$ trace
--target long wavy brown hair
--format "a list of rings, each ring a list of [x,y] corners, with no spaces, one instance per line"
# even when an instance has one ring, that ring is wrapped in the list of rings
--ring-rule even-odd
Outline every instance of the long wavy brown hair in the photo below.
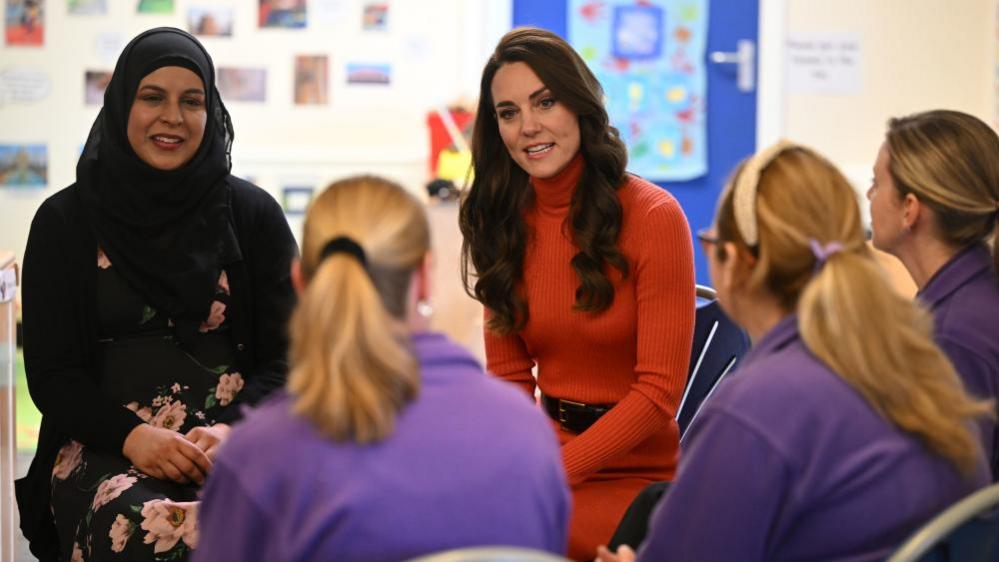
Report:
[[[570,262],[579,279],[575,310],[595,312],[608,308],[614,300],[614,288],[606,273],[608,265],[615,268],[626,278],[629,265],[617,245],[622,219],[622,208],[617,192],[624,179],[627,151],[603,106],[603,89],[580,56],[560,37],[548,31],[535,28],[517,28],[503,37],[484,68],[472,141],[474,179],[462,202],[459,223],[463,235],[461,273],[466,292],[489,308],[488,328],[501,334],[519,331],[529,318],[528,305],[519,291],[528,232],[522,216],[535,197],[528,175],[514,162],[501,138],[491,93],[492,83],[497,70],[506,63],[525,62],[559,101],[577,115],[580,131],[580,149],[585,165],[571,202],[567,224],[572,241],[579,250]]]

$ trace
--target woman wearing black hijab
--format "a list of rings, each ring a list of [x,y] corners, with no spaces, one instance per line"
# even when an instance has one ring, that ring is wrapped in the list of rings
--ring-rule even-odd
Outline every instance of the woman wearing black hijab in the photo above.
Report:
[[[253,404],[284,383],[287,367],[285,325],[294,300],[289,274],[296,246],[279,206],[263,190],[229,174],[233,124],[216,90],[213,61],[196,38],[175,28],[157,28],[140,34],[128,44],[119,59],[77,167],[76,182],[43,202],[32,223],[23,265],[24,351],[29,390],[43,417],[37,453],[27,477],[16,483],[22,529],[41,560],[182,560],[197,543],[197,492],[231,423],[240,417],[240,404]]]

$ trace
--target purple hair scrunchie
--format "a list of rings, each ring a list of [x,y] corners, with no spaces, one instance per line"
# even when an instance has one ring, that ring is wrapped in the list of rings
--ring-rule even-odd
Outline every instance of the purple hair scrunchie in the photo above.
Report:
[[[832,241],[824,245],[820,243],[816,238],[810,238],[809,245],[811,250],[816,259],[814,271],[819,271],[833,254],[837,253],[843,250],[843,244],[839,241]]]

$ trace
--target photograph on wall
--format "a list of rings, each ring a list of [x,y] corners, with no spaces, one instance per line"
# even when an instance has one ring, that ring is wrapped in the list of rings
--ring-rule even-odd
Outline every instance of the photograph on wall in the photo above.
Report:
[[[363,7],[362,18],[362,29],[365,31],[386,31],[388,27],[389,4],[386,2],[366,2]]]
[[[107,13],[107,0],[67,0],[67,12],[71,15],[103,15]]]
[[[0,187],[7,188],[37,188],[44,187],[47,183],[48,154],[46,145],[40,144],[17,144],[13,145],[5,144],[0,144]]]
[[[266,69],[260,68],[218,67],[217,86],[224,102],[240,101],[245,102],[266,102]]]
[[[295,59],[294,100],[295,105],[324,105],[328,103],[328,55],[297,55]]]
[[[286,215],[295,216],[304,215],[314,195],[314,188],[310,186],[294,184],[290,184],[282,187],[282,206]]]
[[[231,7],[223,6],[193,6],[188,9],[188,29],[193,35],[213,37],[231,37],[233,25],[233,11]]]
[[[684,181],[704,175],[707,171],[706,90],[705,56],[708,10],[708,0],[568,0],[568,39],[585,60],[604,88],[607,108],[612,123],[619,131],[629,150],[629,170],[652,181]]]
[[[103,105],[105,89],[110,81],[112,75],[111,71],[91,70],[85,71],[85,105]]]
[[[260,0],[259,7],[259,28],[305,28],[307,23],[306,0]]]
[[[141,14],[172,14],[174,11],[174,0],[139,0],[137,7],[137,12]]]
[[[347,83],[353,85],[371,85],[388,86],[391,82],[391,65],[386,63],[375,64],[367,63],[347,63]]]
[[[44,39],[44,17],[43,0],[5,0],[5,39],[7,45],[16,46],[42,46]]]

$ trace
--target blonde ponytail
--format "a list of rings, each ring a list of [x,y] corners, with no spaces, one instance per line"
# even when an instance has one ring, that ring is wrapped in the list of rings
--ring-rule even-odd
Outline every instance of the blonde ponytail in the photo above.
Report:
[[[833,255],[806,286],[798,303],[799,326],[803,341],[812,353],[861,394],[875,411],[900,429],[916,436],[933,452],[949,461],[966,475],[974,471],[979,446],[968,426],[969,419],[991,413],[991,405],[973,400],[968,396],[951,364],[930,337],[932,319],[929,313],[907,301],[885,282],[884,275],[867,248],[861,246],[853,251]]]
[[[306,219],[303,241],[302,271],[307,285],[291,321],[291,370],[287,388],[295,398],[293,411],[311,421],[321,432],[334,439],[367,443],[381,440],[393,432],[397,414],[419,391],[418,365],[410,350],[405,318],[410,279],[429,248],[429,228],[420,203],[395,184],[379,178],[367,176],[335,182],[313,202]],[[336,236],[346,236],[362,246],[367,266],[357,257],[342,252],[323,257],[323,246]]]
[[[992,414],[992,404],[968,397],[952,365],[933,341],[931,315],[893,291],[868,247],[863,234],[855,191],[832,164],[808,148],[793,146],[780,152],[760,175],[755,190],[755,216],[758,221],[758,244],[747,245],[736,222],[732,188],[723,195],[716,220],[720,240],[732,241],[756,257],[756,267],[747,283],[771,293],[788,313],[797,312],[800,332],[804,343],[815,356],[864,397],[871,407],[889,422],[919,439],[929,450],[952,463],[961,473],[970,474],[980,453],[978,442],[970,428],[974,418]],[[737,185],[742,166],[729,185]]]

